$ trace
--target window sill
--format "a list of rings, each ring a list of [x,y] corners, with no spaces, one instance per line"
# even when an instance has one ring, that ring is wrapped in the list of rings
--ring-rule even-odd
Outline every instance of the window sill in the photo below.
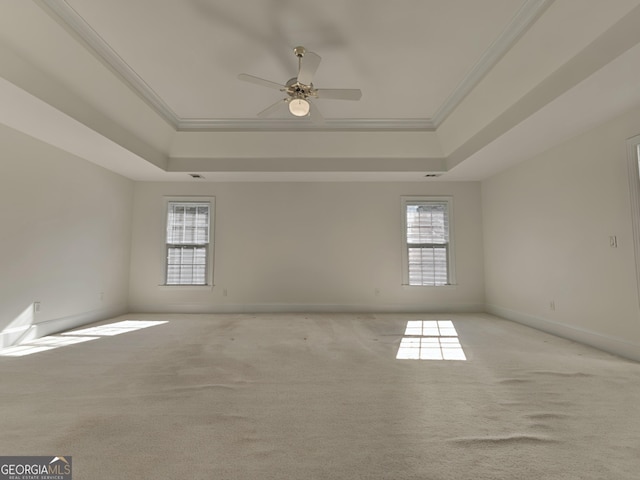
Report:
[[[457,284],[433,285],[416,285],[402,284],[402,287],[411,289],[416,288],[455,288],[459,285]]]
[[[161,290],[169,290],[174,291],[178,290],[183,291],[213,291],[213,285],[167,285],[163,284],[157,286]]]

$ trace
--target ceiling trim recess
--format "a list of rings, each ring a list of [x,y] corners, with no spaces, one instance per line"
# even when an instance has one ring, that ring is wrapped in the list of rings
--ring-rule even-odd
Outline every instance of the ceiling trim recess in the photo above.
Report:
[[[490,46],[438,110],[433,118],[413,119],[356,119],[326,120],[321,126],[298,119],[235,119],[181,118],[171,108],[113,48],[64,0],[34,0],[38,5],[50,14],[75,36],[107,66],[122,79],[136,93],[140,96],[166,121],[178,131],[283,131],[298,130],[321,131],[435,131],[460,103],[554,0],[526,0],[522,6],[500,35]]]
[[[299,157],[246,157],[224,158],[200,157],[170,157],[165,171],[172,173],[187,173],[191,172],[206,173],[266,173],[270,172],[309,173],[334,173],[338,172],[389,173],[416,173],[441,175],[446,173],[446,159],[442,157],[412,157],[396,158],[390,163],[386,158],[374,157],[315,157],[311,158]]]

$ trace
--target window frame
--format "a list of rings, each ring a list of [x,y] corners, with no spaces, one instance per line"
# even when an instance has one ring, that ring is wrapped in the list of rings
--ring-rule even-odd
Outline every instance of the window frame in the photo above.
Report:
[[[633,246],[635,261],[637,298],[638,305],[640,305],[640,134],[626,140],[627,146],[627,169],[629,186],[631,219],[633,238]]]
[[[160,286],[164,288],[199,289],[209,290],[213,287],[214,245],[215,203],[215,197],[209,196],[186,196],[176,197],[173,196],[164,198],[163,245],[163,274]],[[167,234],[169,223],[169,213],[171,204],[178,203],[208,204],[209,208],[209,230],[208,243],[204,244],[206,257],[205,262],[205,284],[171,284],[167,283],[168,279],[169,255],[169,249],[172,246],[178,246],[183,244],[174,244],[168,242]],[[196,246],[196,244],[184,244],[186,246]]]
[[[453,204],[453,196],[401,196],[402,222],[402,285],[407,287],[430,288],[441,288],[456,285],[455,264],[454,229]],[[409,245],[407,235],[407,208],[409,205],[432,204],[434,203],[441,204],[445,204],[447,209],[448,223],[448,233],[449,241],[445,244],[447,263],[447,274],[448,280],[446,284],[440,285],[411,285],[409,275]]]

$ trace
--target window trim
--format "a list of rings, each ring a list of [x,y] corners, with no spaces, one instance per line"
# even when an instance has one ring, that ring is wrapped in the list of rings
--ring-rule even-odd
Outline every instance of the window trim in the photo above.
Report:
[[[633,236],[633,248],[635,260],[636,274],[636,290],[638,295],[636,301],[640,306],[640,135],[635,136],[627,139],[627,159],[628,175],[631,210],[631,220]]]
[[[214,257],[214,242],[215,210],[215,197],[211,196],[164,196],[164,210],[163,233],[162,239],[163,243],[162,277],[159,286],[168,289],[195,290],[211,290],[214,285],[213,279]],[[205,245],[207,258],[205,268],[206,272],[205,277],[205,284],[167,284],[168,256],[169,243],[167,243],[167,230],[169,215],[169,205],[172,203],[209,203],[209,242]]]
[[[401,196],[402,240],[402,286],[422,288],[444,288],[457,285],[455,271],[454,221],[453,206],[453,196]],[[407,237],[407,217],[406,210],[408,205],[424,203],[430,203],[433,202],[446,203],[449,222],[449,241],[447,245],[447,263],[448,283],[444,285],[410,285],[409,280],[408,246]]]

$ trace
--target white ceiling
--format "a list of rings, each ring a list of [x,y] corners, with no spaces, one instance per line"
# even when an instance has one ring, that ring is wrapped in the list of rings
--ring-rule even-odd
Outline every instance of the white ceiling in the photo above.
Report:
[[[192,0],[186,1],[68,0],[66,10],[72,9],[80,22],[85,22],[167,105],[179,119],[253,119],[258,111],[283,95],[279,93],[237,81],[238,73],[246,72],[283,84],[297,74],[297,61],[292,48],[301,45],[325,58],[313,82],[318,88],[361,88],[365,96],[362,102],[320,102],[327,118],[406,119],[424,119],[432,117],[503,30],[514,27],[510,24],[523,4],[524,0],[487,0],[472,2],[465,0],[432,1],[310,0]]]
[[[3,100],[1,123],[136,180],[193,180],[186,174],[198,172],[209,181],[246,180],[426,180],[425,173],[439,173],[439,180],[480,180],[628,108],[639,105],[640,44],[640,0],[342,0],[45,0],[12,0],[0,3],[0,96]],[[237,80],[238,73],[249,73],[281,84],[297,74],[297,61],[292,48],[300,44],[323,57],[313,83],[318,88],[361,88],[361,101],[316,100],[327,122],[318,125],[305,118],[294,118],[286,112],[260,120],[255,114],[284,96],[281,92]]]

